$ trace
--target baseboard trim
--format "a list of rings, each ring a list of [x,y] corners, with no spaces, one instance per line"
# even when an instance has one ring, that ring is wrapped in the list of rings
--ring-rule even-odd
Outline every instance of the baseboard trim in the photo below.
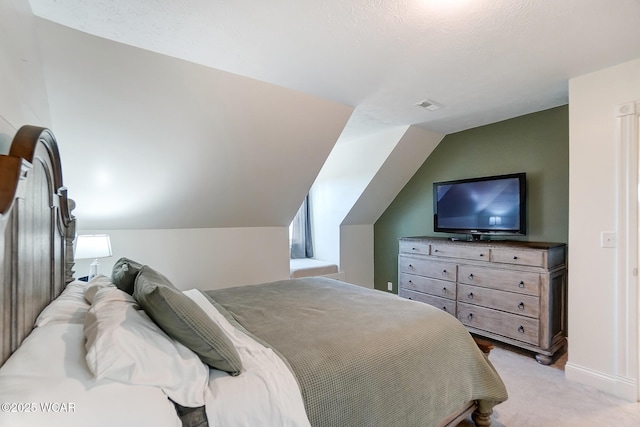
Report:
[[[625,377],[617,377],[617,391],[616,395],[626,400],[637,402],[639,399],[638,390],[638,386],[637,381],[631,378]]]
[[[568,380],[577,382],[616,396],[626,400],[634,402],[638,401],[638,383],[632,378],[609,375],[587,368],[568,362],[565,364],[565,376]]]

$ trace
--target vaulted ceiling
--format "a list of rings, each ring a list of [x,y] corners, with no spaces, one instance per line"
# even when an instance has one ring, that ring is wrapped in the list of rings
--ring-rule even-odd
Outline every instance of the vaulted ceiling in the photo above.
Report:
[[[568,103],[567,84],[569,78],[640,57],[640,0],[398,0],[250,1],[219,2],[204,0],[28,0],[36,17],[54,131],[65,144],[61,148],[64,161],[74,164],[65,178],[80,203],[85,228],[134,228],[286,226],[336,144],[344,144],[399,126],[415,126],[440,134],[451,133]],[[426,99],[442,107],[434,112],[414,105]]]

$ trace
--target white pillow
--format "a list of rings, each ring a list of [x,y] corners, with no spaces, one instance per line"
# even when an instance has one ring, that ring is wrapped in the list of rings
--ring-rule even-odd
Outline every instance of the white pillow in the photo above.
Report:
[[[60,295],[48,305],[44,308],[35,321],[35,326],[38,327],[54,322],[63,323],[83,323],[86,314],[90,306],[86,301],[84,297],[84,290],[87,284],[86,282],[78,281],[73,281],[67,285]]]
[[[98,380],[105,378],[124,383],[159,387],[174,402],[187,407],[197,407],[205,404],[204,394],[208,384],[209,369],[194,352],[167,336],[137,305],[132,296],[114,287],[103,287],[96,292],[84,325],[87,352],[86,359],[89,368]]]
[[[93,303],[94,297],[98,290],[106,287],[110,287],[114,288],[116,287],[112,282],[111,278],[103,275],[98,275],[88,282],[84,290],[84,297],[89,304]]]

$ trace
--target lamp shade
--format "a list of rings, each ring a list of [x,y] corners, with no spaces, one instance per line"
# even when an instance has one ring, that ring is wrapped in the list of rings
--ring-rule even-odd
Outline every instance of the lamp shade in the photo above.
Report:
[[[103,234],[99,235],[81,235],[77,236],[74,259],[94,259],[112,256],[112,253],[109,235]]]

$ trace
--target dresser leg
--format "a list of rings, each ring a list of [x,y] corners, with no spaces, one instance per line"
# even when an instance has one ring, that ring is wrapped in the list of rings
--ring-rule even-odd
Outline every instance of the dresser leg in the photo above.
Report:
[[[542,354],[536,354],[535,359],[536,357],[537,362],[543,365],[550,365],[553,361],[553,356],[546,355]]]

